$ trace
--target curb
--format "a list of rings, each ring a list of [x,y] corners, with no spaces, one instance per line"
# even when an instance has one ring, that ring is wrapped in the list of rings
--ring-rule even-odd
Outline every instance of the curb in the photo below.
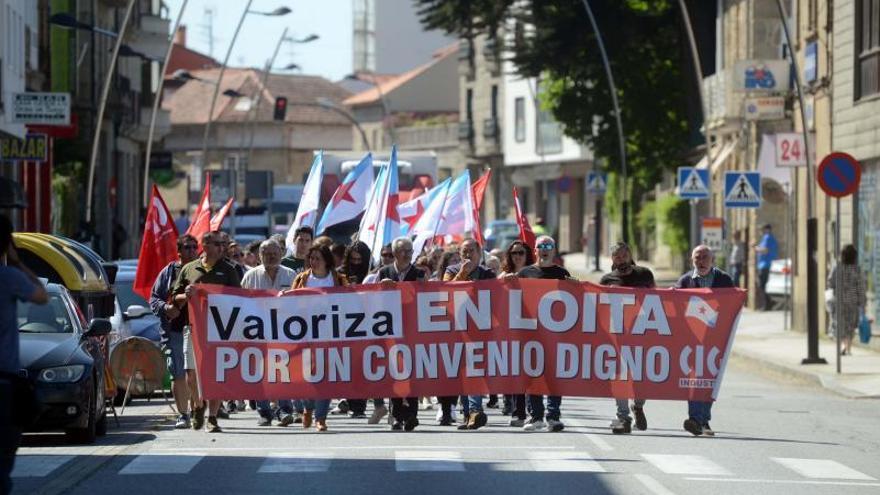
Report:
[[[821,374],[815,373],[766,360],[759,354],[740,349],[738,350],[734,347],[731,351],[731,356],[736,360],[754,365],[759,369],[755,371],[766,370],[790,378],[806,382],[812,385],[819,386],[835,394],[846,398],[855,399],[873,399],[880,398],[880,395],[865,394],[840,385],[837,381],[835,377],[827,377]]]

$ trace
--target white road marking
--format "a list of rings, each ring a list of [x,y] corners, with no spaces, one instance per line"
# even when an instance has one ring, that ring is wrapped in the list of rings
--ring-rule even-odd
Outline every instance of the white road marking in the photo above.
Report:
[[[458,450],[527,450],[531,451],[538,450],[574,450],[576,446],[491,446],[487,445],[481,446],[454,446],[432,445],[362,445],[360,446],[322,446],[322,449],[331,450],[447,450],[451,448]],[[223,452],[231,451],[242,452],[283,452],[290,451],[290,447],[208,447],[206,448],[155,448],[150,450],[151,453],[186,453]]]
[[[68,455],[18,455],[15,460],[15,465],[11,475],[13,477],[45,477],[74,458],[76,456]]]
[[[675,495],[674,493],[661,484],[655,479],[649,475],[645,474],[634,474],[635,478],[653,494],[656,495]]]
[[[533,469],[540,472],[605,472],[605,469],[586,452],[550,451],[548,452],[542,452],[530,453],[529,455]]]
[[[326,452],[312,452],[296,451],[294,452],[272,453],[266,459],[258,470],[259,473],[282,473],[305,472],[327,472],[332,460],[333,454]]]
[[[603,451],[609,452],[615,449],[598,435],[594,434],[585,434],[585,437],[591,442],[598,448]]]
[[[150,454],[140,455],[118,472],[122,475],[159,474],[188,474],[203,458],[206,455],[202,452],[183,455],[162,455]]]
[[[851,468],[833,460],[823,459],[783,458],[774,458],[771,459],[805,477],[815,479],[829,479],[852,480],[876,481],[876,478]]]
[[[880,483],[874,482],[840,481],[797,480],[752,479],[732,478],[713,478],[691,477],[685,477],[684,480],[691,481],[705,481],[735,483],[777,484],[810,485],[815,485],[869,487],[880,487]]]
[[[641,454],[645,459],[663,472],[667,474],[698,475],[732,475],[729,471],[717,464],[704,457],[695,455],[676,455],[654,454]]]
[[[396,471],[401,472],[436,471],[463,471],[465,470],[460,453],[452,451],[427,451],[399,450],[395,452],[395,463]]]

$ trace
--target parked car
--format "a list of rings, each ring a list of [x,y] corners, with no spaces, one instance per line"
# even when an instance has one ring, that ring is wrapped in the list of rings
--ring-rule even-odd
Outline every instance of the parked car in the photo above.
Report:
[[[501,219],[503,220],[494,220],[490,222],[484,230],[483,235],[485,242],[485,249],[490,250],[496,248],[505,249],[510,242],[519,238],[519,226],[515,220]]]
[[[96,318],[88,323],[68,290],[59,284],[48,283],[46,287],[50,298],[45,306],[21,301],[17,307],[17,323],[20,334],[20,359],[23,371],[34,386],[41,409],[28,431],[64,430],[68,439],[74,443],[93,443],[97,435],[106,434],[105,385],[105,360],[103,350],[106,336],[111,332],[111,323],[108,319]]]
[[[791,259],[777,259],[772,261],[768,281],[765,290],[766,294],[770,297],[775,306],[779,305],[784,302],[791,293],[792,288],[791,271]]]
[[[117,331],[117,335],[119,339],[135,336],[144,337],[158,345],[160,341],[161,326],[159,318],[152,313],[148,302],[132,290],[135,274],[135,270],[121,270],[117,273],[115,289],[117,301],[116,306],[116,313],[111,321],[116,320],[114,327]]]

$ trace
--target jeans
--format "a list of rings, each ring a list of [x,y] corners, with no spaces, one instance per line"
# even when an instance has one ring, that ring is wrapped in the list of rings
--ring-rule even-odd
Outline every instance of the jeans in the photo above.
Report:
[[[772,309],[771,305],[772,306],[770,298],[765,292],[769,277],[770,268],[768,267],[759,269],[758,274],[758,280],[760,293],[763,300],[763,310],[767,311],[768,310]]]
[[[302,401],[304,409],[310,411],[314,411],[314,418],[317,420],[325,420],[328,414],[331,401],[330,399],[320,399],[316,400],[312,399],[304,399]]]
[[[511,395],[511,406],[512,410],[511,415],[513,418],[520,419],[526,419],[527,415],[526,396],[523,394],[518,394],[516,395]]]
[[[743,264],[741,263],[729,264],[729,273],[735,287],[739,287],[740,283],[741,276],[743,271]]]
[[[629,399],[616,399],[617,407],[617,417],[621,420],[627,420],[631,421],[630,411],[629,406]],[[635,407],[643,407],[646,401],[643,399],[634,399],[633,403]]]
[[[470,414],[472,412],[483,412],[483,395],[471,395],[467,397],[467,414]]]
[[[540,395],[529,395],[528,398],[531,411],[531,418],[543,420],[545,416],[544,396]],[[546,415],[547,419],[559,420],[560,414],[561,396],[547,396]]]
[[[274,416],[273,412],[270,408],[270,401],[266,400],[259,400],[257,403],[258,414],[264,418],[270,419]],[[277,400],[278,408],[282,414],[286,415],[294,413],[293,412],[292,400]]]
[[[702,401],[688,401],[688,414],[689,418],[694,420],[702,426],[707,425],[711,419],[711,415],[712,401],[700,402]]]
[[[10,381],[0,378],[0,494],[6,494],[11,493],[12,487],[11,473],[13,469],[16,453],[21,436],[21,429],[13,423],[13,388]]]
[[[302,414],[303,413],[305,409],[305,405],[304,405],[306,401],[302,399],[292,399],[291,402],[295,411],[300,414]]]

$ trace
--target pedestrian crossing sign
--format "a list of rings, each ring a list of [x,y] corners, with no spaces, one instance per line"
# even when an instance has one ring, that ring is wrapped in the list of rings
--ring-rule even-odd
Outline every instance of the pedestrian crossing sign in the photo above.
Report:
[[[727,208],[759,208],[761,205],[761,177],[759,172],[747,172],[729,171],[725,173],[724,206]]]
[[[707,199],[710,194],[709,186],[710,182],[709,170],[700,168],[690,167],[679,167],[678,172],[678,194],[681,199]]]
[[[605,173],[594,171],[590,171],[587,176],[587,191],[595,193],[605,193],[607,188],[607,176]]]

